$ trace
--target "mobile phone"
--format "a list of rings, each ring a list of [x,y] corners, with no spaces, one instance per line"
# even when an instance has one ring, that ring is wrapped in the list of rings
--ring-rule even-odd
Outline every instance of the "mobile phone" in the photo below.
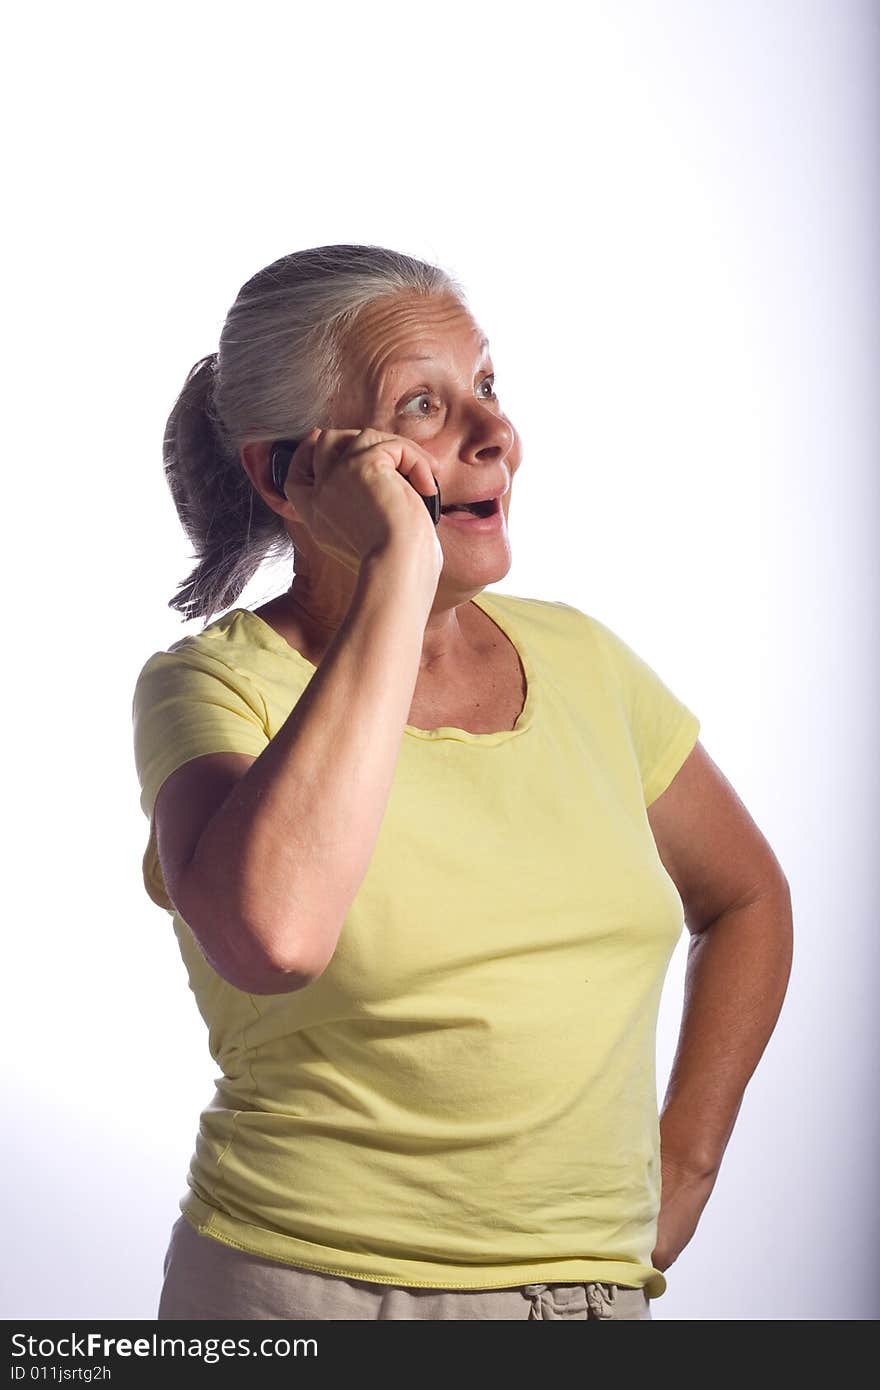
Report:
[[[273,442],[271,449],[271,472],[273,484],[280,495],[286,499],[284,484],[292,457],[301,440],[281,439]],[[435,494],[430,496],[421,495],[435,526],[439,523],[441,512],[441,498],[440,489],[436,477],[432,474],[436,490]]]
[[[273,442],[271,450],[271,469],[273,484],[280,495],[287,500],[284,490],[284,483],[293,454],[299,446],[300,440],[282,439]]]

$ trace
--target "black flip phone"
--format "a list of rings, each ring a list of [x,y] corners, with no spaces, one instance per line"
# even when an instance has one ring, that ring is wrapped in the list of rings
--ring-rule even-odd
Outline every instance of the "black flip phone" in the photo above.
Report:
[[[273,484],[280,495],[286,498],[284,483],[292,456],[301,441],[288,439],[282,439],[273,442],[271,450],[271,471]],[[439,484],[434,476],[436,492],[433,496],[422,496],[434,524],[438,524],[441,513],[441,498]]]

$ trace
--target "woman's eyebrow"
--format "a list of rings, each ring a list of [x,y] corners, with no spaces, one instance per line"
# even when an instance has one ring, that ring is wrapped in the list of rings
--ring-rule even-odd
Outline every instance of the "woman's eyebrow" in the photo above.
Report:
[[[395,358],[391,365],[397,365],[400,363],[412,361],[429,361],[434,360],[434,354],[414,354]],[[488,339],[485,338],[481,340],[480,347],[485,351],[489,345]]]

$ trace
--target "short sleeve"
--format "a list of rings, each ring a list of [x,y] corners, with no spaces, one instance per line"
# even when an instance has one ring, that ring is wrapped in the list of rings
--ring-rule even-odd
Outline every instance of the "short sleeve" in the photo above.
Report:
[[[205,753],[234,752],[259,756],[269,742],[265,704],[248,676],[185,641],[166,651],[154,653],[145,663],[136,680],[132,705],[134,759],[141,789],[140,806],[150,822],[148,846],[143,859],[144,885],[152,901],[172,911],[158,859],[152,815],[158,791],[168,776],[184,763]]]
[[[701,728],[699,718],[667,685],[652,667],[619,636],[599,620],[590,618],[611,671],[612,681],[623,702],[640,771],[646,807],[651,805],[668,787],[695,745]]]

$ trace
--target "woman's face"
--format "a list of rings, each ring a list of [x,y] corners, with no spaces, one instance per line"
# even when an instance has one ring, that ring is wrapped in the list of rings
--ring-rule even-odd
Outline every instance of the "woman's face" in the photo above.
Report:
[[[413,296],[407,293],[372,304],[360,317],[344,358],[344,386],[333,407],[334,428],[374,428],[412,439],[431,456],[444,505],[500,495],[501,523],[486,529],[440,519],[437,533],[445,556],[444,575],[467,588],[480,587],[506,575],[511,559],[507,526],[511,482],[521,460],[521,439],[500,406],[488,344],[468,311],[452,296]]]

